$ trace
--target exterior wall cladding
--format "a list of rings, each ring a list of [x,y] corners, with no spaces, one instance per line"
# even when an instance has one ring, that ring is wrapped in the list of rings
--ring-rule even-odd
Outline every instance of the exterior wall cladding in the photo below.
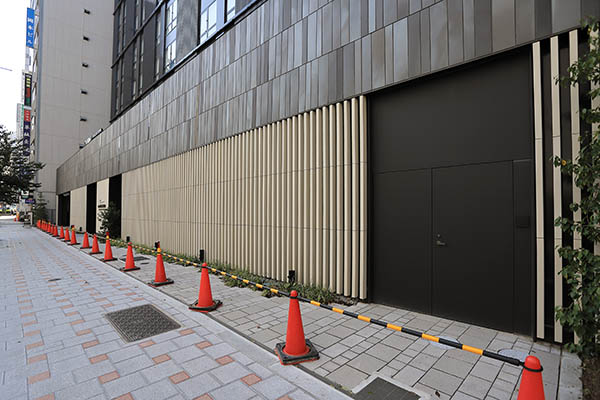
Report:
[[[60,167],[57,173],[57,193],[63,193],[123,173],[123,232],[149,244],[160,239],[164,243],[165,232],[174,232],[190,219],[201,222],[201,214],[219,205],[226,193],[250,197],[259,174],[277,174],[282,172],[261,162],[279,147],[285,154],[287,140],[298,163],[285,165],[286,156],[282,157],[283,172],[340,164],[341,175],[328,175],[342,186],[332,186],[328,194],[339,205],[330,209],[330,214],[341,212],[342,229],[362,233],[329,240],[350,253],[338,255],[345,263],[325,272],[326,257],[317,269],[299,274],[300,281],[328,286],[339,293],[367,298],[366,234],[368,94],[436,72],[541,40],[577,28],[584,16],[600,14],[597,0],[271,0],[255,2],[219,34],[189,56],[180,52],[194,50],[188,39],[197,37],[197,7],[192,7],[192,19],[183,10],[190,0],[180,0],[178,28],[178,65],[134,103],[117,115],[110,126]],[[252,233],[242,233],[231,255],[224,246],[230,236],[222,230],[218,241],[209,229],[177,250],[193,254],[199,248],[207,248],[201,238],[211,237],[216,247],[208,257],[234,263],[262,274],[284,279],[290,260],[281,255],[271,259],[271,267],[252,267],[258,259],[245,248],[258,245]],[[326,207],[311,174],[307,186],[300,183],[281,202],[284,212],[303,213],[294,209],[311,203],[319,217]],[[336,149],[329,159],[312,158],[313,151],[325,150],[318,142],[330,149],[344,142],[339,154]],[[254,210],[228,204],[220,211],[225,218],[231,210],[250,216]],[[222,192],[203,191],[202,185],[228,181]],[[318,203],[304,202],[304,189],[315,187]],[[239,225],[238,219],[227,222],[213,220],[214,225]],[[173,205],[179,198],[167,192],[180,193],[187,204]],[[203,195],[207,193],[213,196],[204,208]],[[246,185],[239,193],[235,183],[238,179]],[[332,247],[321,251],[334,255],[339,250]],[[218,159],[226,177],[213,165]],[[538,326],[537,337],[544,337],[543,327]],[[545,312],[537,307],[537,320]],[[267,200],[255,204],[271,207]],[[185,185],[199,188],[180,191]],[[194,185],[185,182],[184,176],[189,176]],[[253,170],[245,175],[245,165]],[[198,227],[193,224],[188,229],[192,232]],[[330,134],[334,142],[323,138]]]

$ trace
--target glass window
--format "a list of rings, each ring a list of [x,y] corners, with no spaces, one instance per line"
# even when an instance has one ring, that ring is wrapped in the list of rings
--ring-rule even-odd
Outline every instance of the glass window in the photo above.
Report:
[[[162,31],[161,33],[162,26],[161,22],[162,20],[160,11],[156,16],[156,28],[155,33],[156,31],[155,50],[155,81],[159,76],[161,71],[162,59],[162,53],[163,49],[162,46]]]
[[[140,53],[139,62],[139,68],[138,66],[139,73],[139,77],[138,81],[139,93],[143,92],[142,91],[143,79],[144,47],[144,39],[143,32],[140,36],[140,40],[139,55]]]
[[[122,59],[119,65],[120,65],[121,88],[120,93],[120,98],[119,100],[120,108],[123,106],[124,102],[124,89],[123,91],[124,85],[124,63]]]
[[[118,63],[115,69],[115,100],[114,104],[115,108],[114,112],[118,112],[119,108],[120,96],[120,66]]]
[[[166,35],[167,35],[176,28],[177,22],[177,0],[172,0],[168,3],[167,7],[166,24]]]
[[[132,64],[133,69],[132,80],[132,98],[135,98],[137,94],[138,89],[137,85],[138,71],[138,45],[139,40],[137,38],[133,46],[133,66]]]
[[[217,16],[217,2],[215,1],[207,7],[201,14],[200,21],[200,42],[204,42],[212,35],[216,32]]]
[[[170,70],[175,64],[176,54],[176,41],[172,41],[167,47],[165,51],[165,72]]]
[[[116,17],[117,31],[117,52],[120,52],[122,48],[122,41],[121,43],[122,35],[121,12],[121,11],[120,7],[117,11]]]
[[[227,7],[226,10],[226,21],[230,21],[235,15],[236,0],[226,0]]]

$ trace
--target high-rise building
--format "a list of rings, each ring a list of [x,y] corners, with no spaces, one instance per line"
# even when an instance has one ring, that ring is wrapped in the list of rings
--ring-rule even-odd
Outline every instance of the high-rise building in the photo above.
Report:
[[[79,0],[75,1],[59,0],[32,0],[30,6],[35,14],[33,48],[26,51],[26,58],[31,56],[31,101],[31,154],[34,159],[46,165],[38,174],[38,179],[41,184],[40,192],[47,204],[50,214],[54,218],[56,207],[56,168],[77,150],[86,139],[110,123],[110,76],[112,45],[112,3],[107,1]]]
[[[591,129],[579,118],[579,110],[590,105],[586,85],[562,87],[555,77],[567,74],[567,66],[590,48],[580,21],[600,13],[598,0],[557,1],[511,0],[168,0],[156,1],[122,0],[114,2],[114,26],[111,125],[58,168],[59,222],[95,231],[97,211],[111,203],[121,210],[121,235],[149,245],[160,239],[163,249],[194,255],[203,248],[209,260],[231,264],[257,274],[285,281],[291,270],[301,283],[320,285],[342,294],[562,343],[566,334],[554,317],[555,307],[563,304],[564,292],[556,244],[581,245],[581,239],[563,237],[552,221],[559,215],[571,216],[568,204],[582,194],[552,166],[551,155],[574,158],[578,137]]]

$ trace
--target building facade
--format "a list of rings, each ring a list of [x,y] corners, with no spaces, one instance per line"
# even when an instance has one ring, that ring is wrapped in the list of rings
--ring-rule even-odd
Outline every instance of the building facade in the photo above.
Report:
[[[292,269],[300,282],[322,286],[342,294],[558,342],[571,339],[554,320],[554,307],[566,300],[555,244],[587,245],[577,237],[564,237],[552,224],[557,215],[570,215],[568,204],[582,195],[549,161],[553,153],[569,159],[577,154],[578,137],[591,129],[579,120],[578,109],[589,105],[588,87],[562,87],[554,80],[589,47],[580,21],[600,12],[597,1],[535,0],[270,0],[242,2],[183,0],[157,1],[116,0],[115,5],[112,105],[112,125],[57,169],[60,222],[97,230],[96,212],[111,202],[121,209],[121,236],[150,245],[159,239],[164,249],[192,255],[205,248],[209,260],[225,262],[264,276],[285,280]]]
[[[87,0],[72,1],[62,0],[32,0],[30,7],[35,11],[35,23],[33,49],[28,49],[26,57],[32,56],[31,79],[31,154],[35,160],[44,163],[44,167],[38,174],[38,180],[41,184],[39,191],[47,203],[49,214],[53,219],[56,213],[56,169],[83,144],[85,140],[101,129],[108,126],[110,119],[110,89],[113,11],[110,2]]]

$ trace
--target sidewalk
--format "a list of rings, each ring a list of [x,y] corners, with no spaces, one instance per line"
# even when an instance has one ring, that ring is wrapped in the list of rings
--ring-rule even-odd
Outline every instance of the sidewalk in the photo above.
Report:
[[[345,399],[349,397],[298,368],[281,366],[274,354],[263,349],[203,314],[190,312],[184,304],[117,271],[73,247],[64,244],[39,231],[2,219],[0,223],[0,266],[4,279],[0,286],[0,341],[0,399],[204,399]],[[103,314],[143,304],[153,304],[181,325],[179,329],[130,343],[125,342]]]
[[[432,399],[517,399],[521,369],[514,366],[396,332],[300,302],[305,334],[318,348],[321,357],[318,361],[302,364],[300,368],[309,370],[349,390],[355,389],[372,375],[382,375],[431,395]],[[540,359],[544,368],[543,376],[546,399],[581,399],[580,363],[578,358],[557,346],[542,342],[533,342],[530,337],[506,333],[423,314],[375,304],[359,303],[353,307],[338,306],[350,311],[447,338],[457,339],[463,343],[492,351],[512,349],[535,355]],[[211,275],[212,296],[223,301],[223,306],[210,315],[272,351],[276,343],[285,340],[288,299],[279,297],[265,298],[260,293],[246,288],[228,287],[215,275]],[[197,268],[165,263],[167,276],[176,282],[172,285],[162,286],[160,290],[187,304],[197,300],[200,275]],[[154,278],[155,257],[143,255],[149,259],[137,263],[141,270],[127,273],[145,283]],[[124,257],[127,250],[113,246],[114,257]],[[116,261],[109,264],[117,268],[124,266],[124,262]]]

